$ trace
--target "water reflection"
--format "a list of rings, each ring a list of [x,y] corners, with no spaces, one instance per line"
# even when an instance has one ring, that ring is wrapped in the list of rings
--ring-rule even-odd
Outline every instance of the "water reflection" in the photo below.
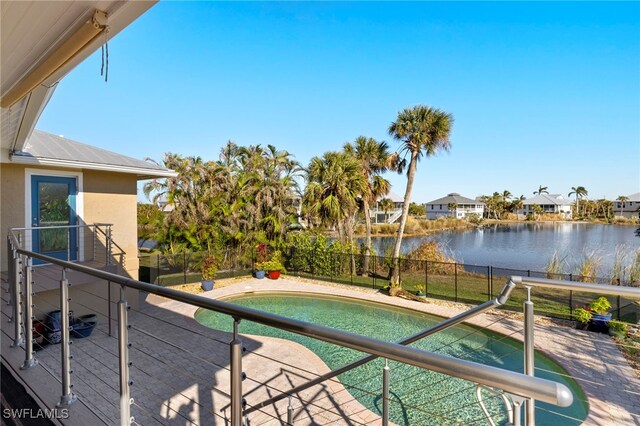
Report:
[[[508,225],[490,225],[475,230],[446,232],[425,236],[404,238],[401,252],[407,253],[427,241],[436,240],[446,252],[462,263],[521,269],[543,270],[547,262],[554,252],[558,251],[561,256],[565,256],[570,267],[576,264],[586,254],[593,252],[602,259],[601,268],[606,271],[611,267],[617,247],[622,246],[624,251],[629,254],[640,248],[640,238],[634,236],[635,227],[630,226],[572,223],[543,224],[539,223],[521,223]],[[393,248],[395,237],[373,237],[373,246],[377,253],[382,255]]]

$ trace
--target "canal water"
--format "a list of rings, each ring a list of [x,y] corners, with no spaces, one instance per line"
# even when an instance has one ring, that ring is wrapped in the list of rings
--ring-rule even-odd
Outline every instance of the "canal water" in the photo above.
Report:
[[[640,248],[640,238],[635,236],[635,226],[575,223],[522,223],[504,225],[489,225],[477,229],[462,231],[446,231],[425,236],[404,237],[401,250],[405,254],[427,241],[436,240],[446,253],[461,263],[477,265],[490,265],[495,267],[542,271],[555,251],[566,259],[568,269],[573,269],[586,254],[593,252],[600,260],[600,268],[603,273],[611,269],[617,249],[627,253],[627,263],[631,261],[631,255]],[[373,247],[378,255],[384,255],[395,244],[395,237],[373,237]]]

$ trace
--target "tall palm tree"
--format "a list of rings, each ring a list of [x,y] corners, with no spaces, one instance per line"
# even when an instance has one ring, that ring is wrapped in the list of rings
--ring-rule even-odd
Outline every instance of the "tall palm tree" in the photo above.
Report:
[[[365,256],[363,262],[362,275],[368,275],[369,265],[369,257],[371,253],[371,226],[370,207],[371,203],[375,203],[378,198],[387,194],[390,189],[390,184],[388,180],[382,178],[381,174],[388,170],[389,160],[389,156],[388,145],[384,142],[379,142],[372,138],[368,138],[363,136],[358,136],[353,144],[349,143],[345,144],[344,151],[348,154],[353,156],[360,163],[362,176],[367,184],[365,190],[361,195],[365,220],[365,228],[366,232],[365,245]]]
[[[506,204],[508,201],[512,196],[512,195],[509,190],[504,190],[502,194],[501,193],[502,199],[502,201]]]
[[[452,115],[441,110],[422,105],[418,105],[412,108],[407,108],[399,112],[396,120],[390,124],[388,131],[391,136],[401,142],[400,155],[410,155],[407,174],[407,182],[400,222],[393,254],[394,262],[390,272],[390,285],[395,288],[399,287],[399,264],[400,248],[407,219],[411,196],[417,165],[423,155],[432,156],[441,150],[448,151],[451,145],[449,138],[453,122]]]
[[[340,238],[343,242],[348,238],[352,241],[352,231],[349,227],[358,207],[358,199],[366,190],[366,182],[361,172],[359,163],[354,157],[343,152],[327,152],[321,157],[313,157],[307,170],[307,185],[303,199],[303,202],[309,206],[309,210],[324,223],[329,225],[333,224],[337,225]]]
[[[626,201],[627,201],[630,199],[626,196],[621,195],[616,198],[617,199],[615,200],[620,202],[620,215],[622,218],[623,213],[623,209]]]
[[[538,190],[533,192],[534,195],[549,194],[548,189],[548,187],[540,185]]]
[[[576,200],[576,215],[578,216],[580,215],[579,204],[579,199],[588,195],[588,192],[585,187],[581,186],[577,186],[579,187],[572,187],[571,189],[572,191],[567,195],[570,197],[574,194],[575,194]]]

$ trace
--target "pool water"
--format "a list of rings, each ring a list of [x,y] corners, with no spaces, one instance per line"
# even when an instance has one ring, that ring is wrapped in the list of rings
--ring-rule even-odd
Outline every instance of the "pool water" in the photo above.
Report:
[[[362,300],[307,293],[279,293],[259,292],[225,298],[227,302],[300,320],[323,325],[391,342],[398,341],[441,321],[440,317],[402,308]],[[474,383],[399,363],[390,361],[391,383],[390,419],[394,422],[403,425],[487,424],[476,399]],[[522,343],[500,334],[467,325],[460,325],[438,333],[411,345],[418,348],[519,372],[523,370],[523,356]],[[542,354],[535,353],[536,376],[566,384],[574,394],[574,403],[570,407],[562,408],[536,401],[536,420],[540,425],[573,425],[582,423],[588,412],[585,395],[581,389],[562,367]],[[362,357],[364,353],[244,320],[240,325],[240,333],[285,338],[301,344],[314,352],[333,370]],[[359,402],[379,415],[382,409],[381,393],[383,360],[378,359],[338,376],[339,380]],[[194,318],[205,326],[224,331],[232,331],[231,317],[199,308]],[[483,399],[496,424],[503,424],[508,419],[501,399],[483,393]]]

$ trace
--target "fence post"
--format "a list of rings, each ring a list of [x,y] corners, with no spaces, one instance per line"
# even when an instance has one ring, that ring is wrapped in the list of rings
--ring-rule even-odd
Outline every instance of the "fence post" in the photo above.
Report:
[[[490,266],[487,266],[487,292],[488,300],[491,300],[492,296],[491,298],[490,278]]]
[[[454,263],[454,275],[455,293],[455,302],[458,302],[458,283],[457,270],[458,264],[456,263]]]
[[[32,299],[33,295],[32,284],[32,269],[31,265],[32,261],[30,258],[26,258],[24,268],[24,281],[25,303],[24,315],[25,353],[25,360],[20,369],[25,370],[29,369],[37,365],[38,361],[33,357],[33,307],[35,306]]]
[[[119,363],[119,374],[120,412],[120,425],[125,426],[132,423],[130,413],[131,398],[130,397],[130,387],[132,383],[129,378],[129,369],[130,365],[128,347],[129,349],[128,334],[129,327],[128,322],[128,304],[126,300],[125,290],[124,286],[121,286],[120,293],[120,299],[118,303],[118,341]]]
[[[493,299],[493,268],[491,264],[489,267],[489,277],[490,287],[490,298]]]
[[[61,319],[61,347],[62,393],[60,401],[56,406],[59,407],[65,407],[75,402],[77,398],[71,391],[71,375],[72,371],[70,367],[71,356],[69,352],[71,343],[69,329],[70,329],[69,318],[70,314],[69,309],[69,283],[66,274],[66,268],[62,269],[62,278],[60,282],[60,297]]]
[[[156,266],[157,272],[156,280],[155,280],[157,285],[160,285],[160,254],[157,254],[157,262]]]
[[[570,320],[573,320],[573,291],[571,290],[569,290],[569,304],[570,316]]]
[[[230,364],[231,386],[230,396],[231,402],[231,426],[242,426],[242,366],[242,344],[239,338],[238,331],[239,319],[234,319],[233,328],[233,339],[230,343],[230,354],[231,366]]]
[[[373,287],[375,290],[376,286],[376,281],[377,267],[376,263],[377,261],[377,256],[373,256]]]
[[[186,251],[184,252],[183,253],[183,278],[184,284],[187,284],[187,255]]]
[[[617,320],[620,320],[620,312],[621,298],[618,294],[617,299]],[[619,286],[621,285],[620,278],[617,278],[617,285]]]
[[[428,295],[428,266],[429,262],[427,259],[425,262],[425,295]]]

